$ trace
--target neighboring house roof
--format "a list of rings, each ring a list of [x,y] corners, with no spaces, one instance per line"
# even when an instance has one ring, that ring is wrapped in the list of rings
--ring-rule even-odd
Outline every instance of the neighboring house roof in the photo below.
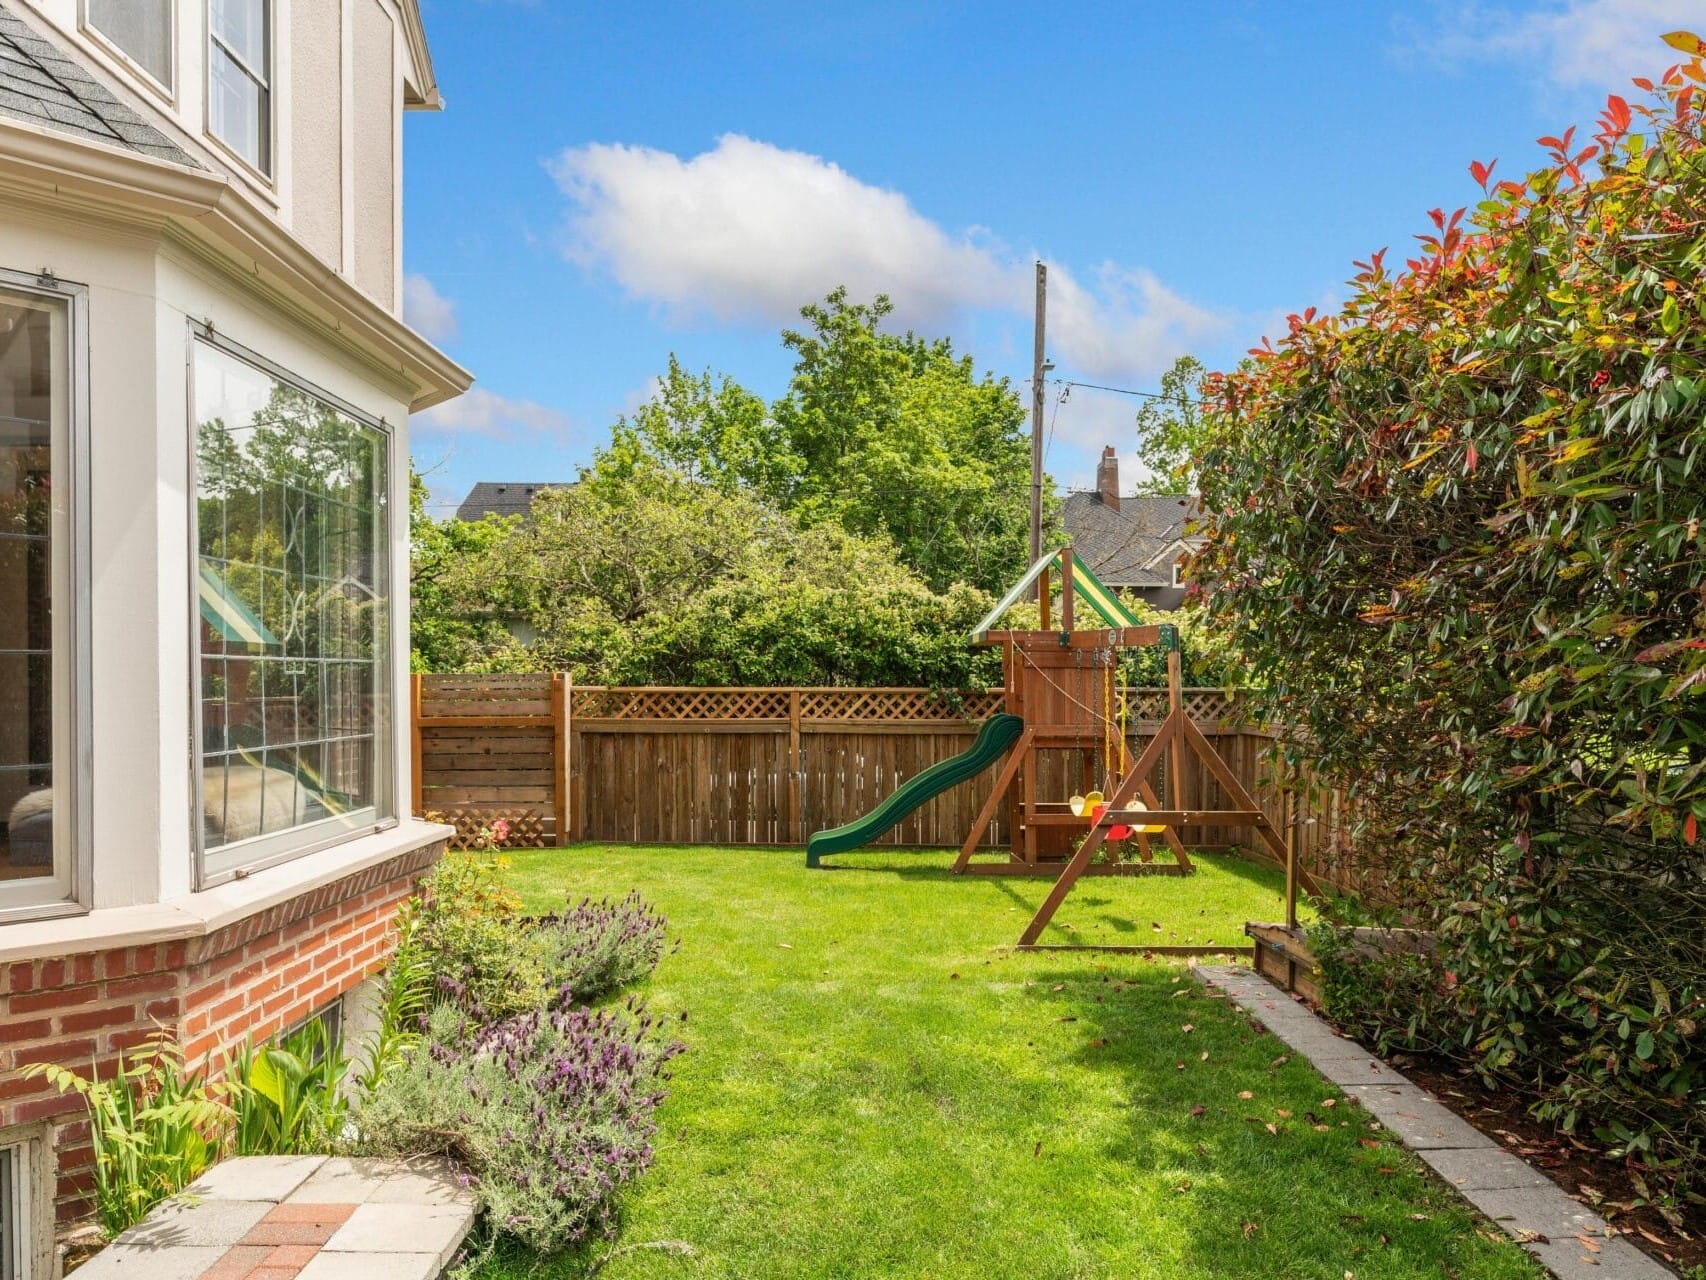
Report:
[[[4,5],[0,3],[0,114],[90,141],[102,143],[191,168],[203,168],[191,156],[95,80],[83,66]]]
[[[477,482],[457,510],[457,518],[467,521],[477,521],[490,516],[529,515],[535,495],[542,491],[570,487],[566,482],[536,482]]]
[[[1172,565],[1177,556],[1170,554],[1177,545],[1193,546],[1197,540],[1186,535],[1185,526],[1192,499],[1182,495],[1145,495],[1121,496],[1117,509],[1095,492],[1071,492],[1065,498],[1061,520],[1072,547],[1103,583],[1113,588],[1173,587]]]

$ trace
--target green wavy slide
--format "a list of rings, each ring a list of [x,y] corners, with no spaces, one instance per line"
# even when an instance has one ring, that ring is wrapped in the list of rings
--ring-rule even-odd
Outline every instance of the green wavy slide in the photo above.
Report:
[[[862,817],[840,827],[818,831],[807,842],[807,867],[818,868],[822,856],[853,850],[881,836],[929,799],[976,775],[997,761],[1024,731],[1022,718],[1006,713],[994,715],[982,725],[972,746],[967,751],[931,766],[903,784],[884,801]]]

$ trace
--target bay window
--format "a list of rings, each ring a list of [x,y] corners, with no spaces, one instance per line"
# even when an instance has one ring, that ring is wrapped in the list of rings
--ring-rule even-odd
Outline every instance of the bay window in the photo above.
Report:
[[[194,688],[196,747],[195,808],[201,885],[293,857],[395,819],[391,740],[389,531],[387,482],[390,438],[382,425],[252,355],[205,333],[193,342],[192,383],[195,429]]]
[[[0,919],[66,905],[79,887],[76,806],[79,796],[80,691],[88,682],[79,678],[78,628],[84,611],[77,605],[74,527],[77,503],[73,452],[77,435],[74,295],[28,277],[0,271]]]

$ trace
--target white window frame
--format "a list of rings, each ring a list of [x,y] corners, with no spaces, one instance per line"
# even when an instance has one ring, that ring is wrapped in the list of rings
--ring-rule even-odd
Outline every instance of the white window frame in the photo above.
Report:
[[[139,79],[147,89],[163,98],[168,105],[177,105],[176,83],[179,78],[178,56],[177,7],[175,2],[169,5],[172,19],[168,31],[168,64],[173,78],[171,83],[163,82],[125,50],[88,15],[89,0],[78,0],[78,22],[81,30],[101,52]]]
[[[396,543],[390,517],[397,442],[389,424],[215,331],[210,324],[191,320],[186,362],[188,387],[188,467],[189,539],[185,564],[190,626],[189,662],[192,873],[198,891],[374,833],[399,826],[399,784],[395,747],[398,726],[393,649],[396,621],[393,561]],[[199,342],[310,396],[380,434],[383,441],[385,492],[375,515],[378,552],[375,556],[376,595],[384,602],[382,634],[374,640],[374,801],[371,810],[313,821],[274,834],[257,836],[214,847],[219,866],[210,867],[204,820],[204,750],[199,592],[193,586],[199,562],[199,483],[196,442],[199,427],[195,385],[195,352]]]
[[[266,68],[256,70],[215,32],[212,11],[213,0],[204,0],[203,13],[206,36],[203,93],[204,134],[214,145],[251,175],[270,188],[276,185],[278,150],[277,69],[277,0],[262,0]],[[212,126],[213,78],[213,48],[214,44],[264,91],[266,106],[266,165],[258,168],[215,131]]]
[[[0,882],[0,926],[13,921],[84,913],[89,908],[91,877],[91,663],[89,546],[90,542],[88,371],[88,292],[86,286],[64,283],[45,273],[30,273],[0,268],[0,291],[46,299],[62,307],[66,328],[66,386],[68,399],[63,453],[69,474],[57,490],[67,495],[66,539],[63,582],[68,583],[63,613],[56,608],[53,638],[53,664],[68,675],[68,694],[53,713],[65,721],[66,759],[51,761],[55,787],[53,875]]]
[[[11,1194],[0,1208],[12,1218],[14,1233],[8,1240],[10,1257],[6,1258],[19,1280],[39,1280],[55,1274],[53,1253],[54,1171],[47,1125],[40,1124],[10,1128],[0,1133],[0,1160],[10,1159],[12,1168]]]
[[[1184,567],[1183,556],[1172,561],[1172,588],[1181,589],[1187,585],[1184,578]]]

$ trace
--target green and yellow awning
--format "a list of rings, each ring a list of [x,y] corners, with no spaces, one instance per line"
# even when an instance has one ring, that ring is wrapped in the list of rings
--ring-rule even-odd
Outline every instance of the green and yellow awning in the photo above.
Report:
[[[274,648],[280,644],[277,639],[218,570],[204,558],[200,564],[198,589],[200,614],[204,622],[221,638],[228,642],[252,648]]]

